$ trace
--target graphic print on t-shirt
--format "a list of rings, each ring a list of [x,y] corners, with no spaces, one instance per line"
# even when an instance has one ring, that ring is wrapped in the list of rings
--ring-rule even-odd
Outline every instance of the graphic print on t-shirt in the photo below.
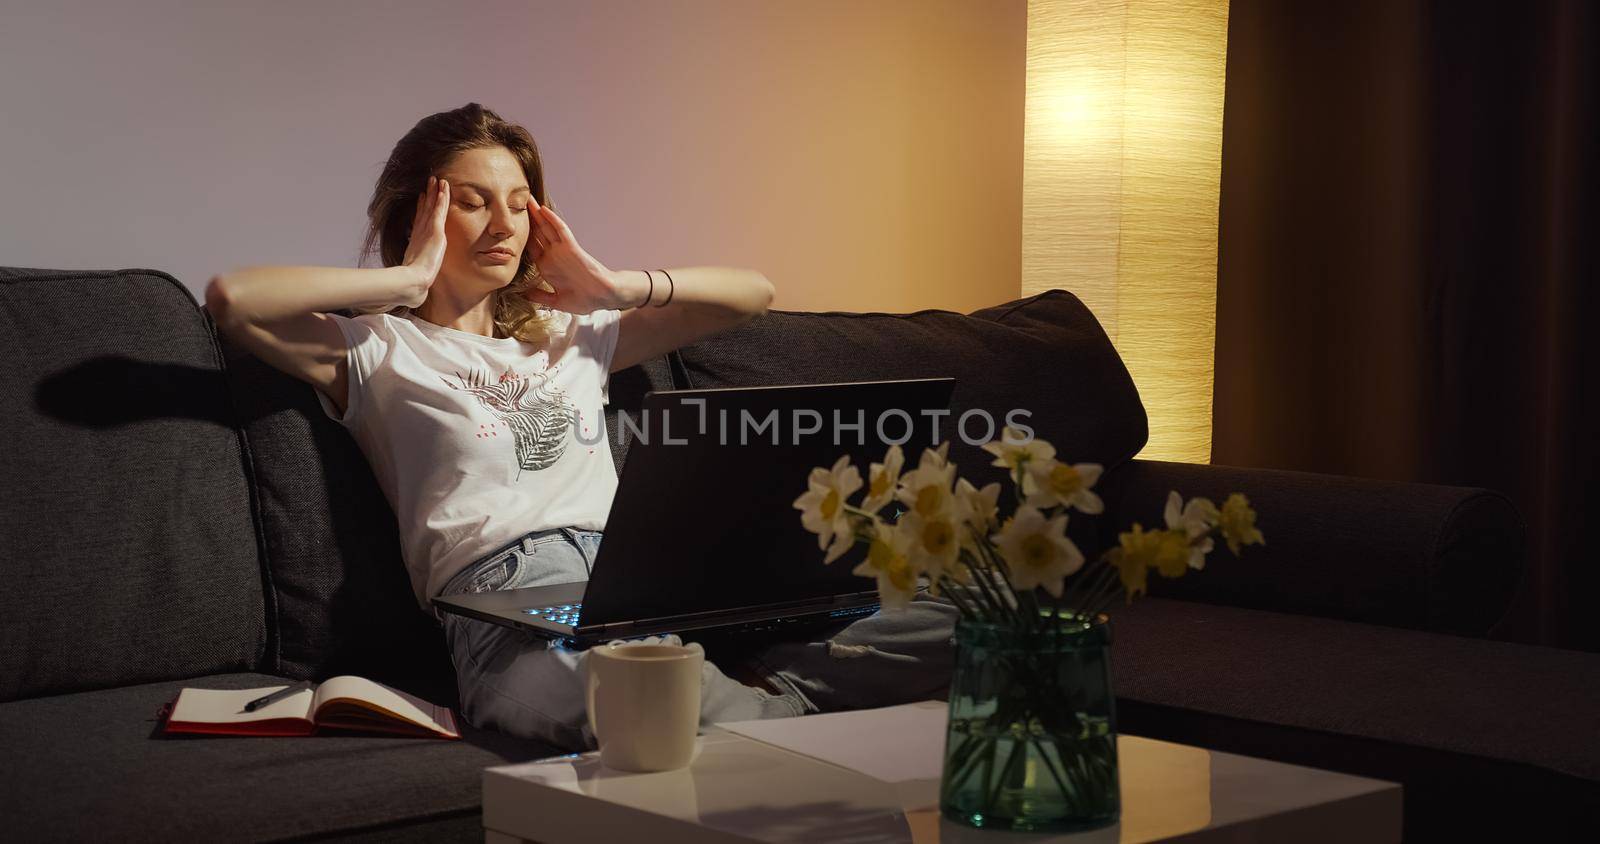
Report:
[[[515,454],[520,469],[538,471],[553,465],[564,453],[570,433],[580,412],[567,398],[565,392],[551,384],[548,374],[530,377],[507,370],[492,384],[487,374],[471,371],[466,376],[456,373],[459,385],[442,378],[448,387],[471,393],[482,405],[510,427],[515,439]]]

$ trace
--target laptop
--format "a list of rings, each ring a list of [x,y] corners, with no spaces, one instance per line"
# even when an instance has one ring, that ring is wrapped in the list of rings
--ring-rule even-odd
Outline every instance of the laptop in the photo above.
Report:
[[[936,422],[948,413],[954,378],[933,378],[855,383],[662,391],[646,394],[639,415],[618,412],[617,424],[632,440],[589,581],[435,598],[439,610],[519,629],[579,647],[617,639],[715,629],[720,633],[798,628],[869,615],[879,607],[873,580],[850,573],[864,554],[859,547],[826,566],[816,535],[805,530],[792,503],[804,491],[811,468],[832,466],[841,455],[849,455],[866,482],[870,462],[880,461],[890,442],[900,442],[911,464],[937,440]]]

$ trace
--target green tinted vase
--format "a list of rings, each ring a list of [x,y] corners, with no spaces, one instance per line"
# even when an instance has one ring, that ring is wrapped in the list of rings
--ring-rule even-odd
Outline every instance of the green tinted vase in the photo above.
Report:
[[[1060,623],[1026,631],[1002,624],[962,621],[956,625],[957,652],[949,702],[949,718],[941,790],[941,812],[947,819],[974,827],[1047,832],[1077,831],[1104,827],[1119,820],[1120,807],[1114,703],[1110,673],[1110,630],[1104,615],[1091,624],[1064,612]]]

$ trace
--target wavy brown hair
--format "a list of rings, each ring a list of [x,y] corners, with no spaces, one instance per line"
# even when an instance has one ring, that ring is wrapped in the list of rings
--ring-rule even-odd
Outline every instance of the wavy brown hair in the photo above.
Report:
[[[362,258],[376,254],[386,268],[403,264],[418,202],[428,180],[459,154],[472,149],[504,147],[519,161],[534,196],[541,205],[549,205],[538,147],[527,129],[507,121],[488,108],[474,102],[453,110],[430,115],[422,119],[398,141],[391,153],[376,184],[367,211],[369,224],[362,245]],[[555,324],[549,310],[526,299],[521,293],[537,283],[536,266],[524,248],[517,275],[509,285],[492,293],[494,326],[506,336],[540,345],[548,340]]]

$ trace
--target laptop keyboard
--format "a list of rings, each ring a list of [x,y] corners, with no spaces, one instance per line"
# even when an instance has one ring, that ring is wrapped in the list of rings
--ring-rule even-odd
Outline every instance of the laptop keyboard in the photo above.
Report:
[[[524,609],[523,613],[557,624],[574,627],[578,624],[582,606],[581,602],[544,607]],[[871,604],[862,606],[845,608],[831,611],[828,615],[829,618],[854,618],[869,615],[878,610],[878,605]],[[767,623],[770,625],[797,620],[796,619],[777,619]]]
[[[572,603],[546,607],[525,609],[525,613],[534,616],[539,617],[549,622],[570,626],[577,625],[582,607],[582,603]]]

